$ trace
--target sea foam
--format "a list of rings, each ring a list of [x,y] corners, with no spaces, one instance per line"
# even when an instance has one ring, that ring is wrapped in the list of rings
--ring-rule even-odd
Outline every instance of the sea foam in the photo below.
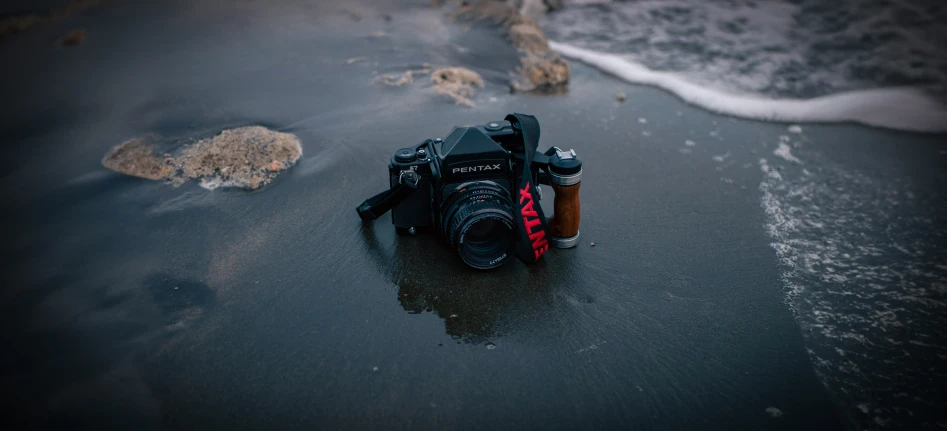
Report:
[[[580,61],[631,83],[655,86],[671,92],[689,103],[718,113],[753,119],[792,122],[843,122],[850,121],[872,126],[916,132],[947,132],[947,109],[918,90],[904,87],[869,89],[846,92],[808,99],[776,99],[744,94],[734,94],[693,83],[671,72],[654,71],[642,65],[612,54],[598,52],[562,43],[550,41],[550,47],[564,56]]]
[[[828,389],[838,397],[859,430],[897,424],[902,429],[920,429],[923,422],[944,416],[935,400],[945,399],[947,347],[940,340],[947,339],[947,308],[945,275],[943,243],[947,243],[947,220],[940,209],[944,198],[940,181],[932,186],[923,176],[905,175],[906,168],[857,169],[848,161],[839,161],[818,152],[817,148],[830,143],[814,141],[808,146],[790,146],[788,136],[778,136],[774,159],[759,158],[761,207],[765,213],[765,228],[779,265],[784,299],[798,321],[812,365]],[[809,172],[801,166],[818,167]],[[911,398],[901,398],[910,391]]]

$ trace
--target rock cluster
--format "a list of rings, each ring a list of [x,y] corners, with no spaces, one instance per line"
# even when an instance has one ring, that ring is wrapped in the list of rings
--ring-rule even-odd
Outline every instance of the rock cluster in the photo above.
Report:
[[[513,90],[526,91],[537,89],[549,89],[566,86],[570,75],[569,65],[555,52],[550,49],[548,40],[536,22],[520,13],[519,10],[500,0],[481,0],[475,3],[462,6],[455,16],[459,19],[477,21],[488,20],[506,29],[508,38],[516,49],[521,53],[519,72],[521,79],[513,83]]]

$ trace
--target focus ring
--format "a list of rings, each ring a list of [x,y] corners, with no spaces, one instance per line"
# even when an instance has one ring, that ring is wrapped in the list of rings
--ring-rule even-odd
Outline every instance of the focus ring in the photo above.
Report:
[[[497,214],[497,218],[504,219],[512,223],[512,215],[499,202],[483,200],[466,205],[457,212],[450,222],[450,226],[448,231],[450,236],[449,239],[452,246],[456,248],[461,244],[460,237],[463,233],[461,229],[466,221],[471,217],[481,213],[493,213]]]
[[[512,210],[512,201],[506,189],[491,181],[479,181],[461,185],[445,199],[441,209],[441,230],[450,243],[451,229],[451,223],[456,213],[460,210],[474,202],[481,201],[498,201],[507,205]]]

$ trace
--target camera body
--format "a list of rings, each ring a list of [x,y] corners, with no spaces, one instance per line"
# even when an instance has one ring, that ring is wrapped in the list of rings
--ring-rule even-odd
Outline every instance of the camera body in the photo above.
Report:
[[[428,139],[415,146],[399,149],[392,155],[388,166],[389,190],[368,199],[358,206],[357,212],[364,221],[374,220],[390,209],[393,224],[399,234],[412,234],[429,227],[457,251],[463,261],[473,268],[487,269],[499,266],[514,254],[526,263],[535,263],[552,246],[562,248],[575,247],[578,239],[579,208],[578,195],[582,166],[574,151],[564,152],[554,147],[544,153],[537,152],[539,128],[536,118],[524,114],[509,114],[505,120],[470,126],[457,126],[445,139]],[[557,217],[547,222],[538,201],[541,197],[539,184],[551,185],[556,194],[554,206]]]
[[[400,183],[402,175],[409,170],[418,176],[418,190],[392,209],[392,222],[400,233],[406,233],[408,229],[432,226],[436,229],[441,226],[441,208],[447,197],[462,185],[477,181],[491,181],[512,197],[513,177],[516,161],[512,156],[512,151],[516,151],[515,134],[509,121],[493,121],[484,125],[457,127],[443,140],[439,138],[427,140],[416,146],[397,150],[392,156],[388,168],[391,188],[395,188]]]

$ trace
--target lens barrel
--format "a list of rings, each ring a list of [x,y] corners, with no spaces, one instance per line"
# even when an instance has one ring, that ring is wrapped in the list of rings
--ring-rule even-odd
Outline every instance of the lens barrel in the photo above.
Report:
[[[441,226],[446,239],[458,253],[463,261],[470,266],[479,269],[488,269],[500,266],[513,254],[516,239],[511,198],[506,190],[492,181],[477,181],[461,185],[445,199],[441,214]]]

